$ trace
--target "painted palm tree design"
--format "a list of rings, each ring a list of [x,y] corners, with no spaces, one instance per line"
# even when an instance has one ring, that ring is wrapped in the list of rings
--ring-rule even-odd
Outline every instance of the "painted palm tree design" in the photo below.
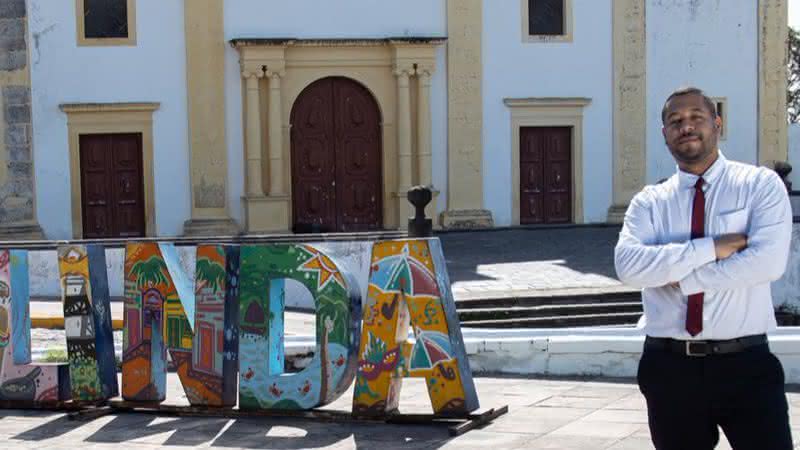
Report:
[[[129,273],[128,277],[135,277],[138,289],[144,286],[155,286],[159,284],[169,285],[169,281],[167,276],[168,270],[163,260],[155,255],[144,261],[137,261],[132,267]]]
[[[208,286],[214,292],[218,291],[221,285],[223,285],[226,275],[225,268],[220,264],[207,258],[199,258],[196,263],[196,277],[197,281],[196,292]]]

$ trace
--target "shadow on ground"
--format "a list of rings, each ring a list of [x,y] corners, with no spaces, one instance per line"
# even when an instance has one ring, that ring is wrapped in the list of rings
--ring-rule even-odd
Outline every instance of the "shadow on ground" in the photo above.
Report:
[[[207,418],[159,417],[146,414],[127,413],[98,419],[91,421],[73,421],[64,416],[57,417],[46,423],[16,435],[12,439],[33,442],[58,438],[70,432],[84,428],[82,435],[89,434],[81,440],[89,444],[140,444],[186,446],[208,445],[221,448],[240,448],[309,449],[339,445],[346,445],[358,448],[398,448],[431,449],[440,447],[450,439],[446,427],[441,425],[399,425],[319,422],[304,419],[286,418],[243,418],[237,419]]]
[[[610,278],[617,279],[613,262],[613,251],[617,241],[620,228],[616,226],[583,227],[546,228],[522,228],[466,232],[448,232],[439,234],[447,264],[451,282],[485,280],[493,280],[477,272],[478,265],[548,261],[560,261],[554,264],[562,265],[576,272],[599,275]]]

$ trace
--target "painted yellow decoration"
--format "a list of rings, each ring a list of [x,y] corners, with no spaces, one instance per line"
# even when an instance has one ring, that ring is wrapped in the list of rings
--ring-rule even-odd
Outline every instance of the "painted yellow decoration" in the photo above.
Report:
[[[425,378],[434,413],[444,415],[464,415],[478,408],[478,402],[469,368],[441,249],[438,239],[421,239],[381,242],[373,245],[367,301],[364,310],[364,320],[359,355],[360,359],[354,396],[353,413],[362,416],[382,416],[397,409],[402,377],[416,377]],[[410,325],[416,338],[411,342],[406,342]]]

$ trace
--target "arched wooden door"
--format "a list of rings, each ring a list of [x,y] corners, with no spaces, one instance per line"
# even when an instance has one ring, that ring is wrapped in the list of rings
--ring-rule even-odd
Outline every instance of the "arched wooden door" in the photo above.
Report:
[[[318,80],[307,87],[296,100],[291,113],[291,147],[293,232],[347,232],[377,230],[382,228],[382,171],[381,120],[379,108],[371,93],[355,81],[341,77],[331,77]]]

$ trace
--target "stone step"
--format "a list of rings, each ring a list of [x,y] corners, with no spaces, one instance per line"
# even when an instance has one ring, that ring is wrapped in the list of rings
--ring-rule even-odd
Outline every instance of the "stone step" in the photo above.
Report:
[[[594,314],[578,315],[571,315],[513,319],[486,320],[472,321],[466,322],[462,321],[461,326],[469,328],[559,328],[574,327],[603,326],[614,325],[618,326],[629,325],[635,325],[641,316],[641,313],[633,312],[625,313]]]
[[[573,304],[561,304],[526,307],[480,308],[458,310],[458,315],[462,323],[486,320],[495,320],[563,316],[573,316],[621,313],[642,313],[642,305],[640,301],[630,301],[628,302],[612,302]]]
[[[521,307],[530,307],[560,305],[597,304],[607,303],[636,302],[641,303],[641,291],[625,291],[623,292],[606,292],[579,294],[515,296],[505,297],[493,297],[456,300],[456,307],[458,311],[474,309]]]

